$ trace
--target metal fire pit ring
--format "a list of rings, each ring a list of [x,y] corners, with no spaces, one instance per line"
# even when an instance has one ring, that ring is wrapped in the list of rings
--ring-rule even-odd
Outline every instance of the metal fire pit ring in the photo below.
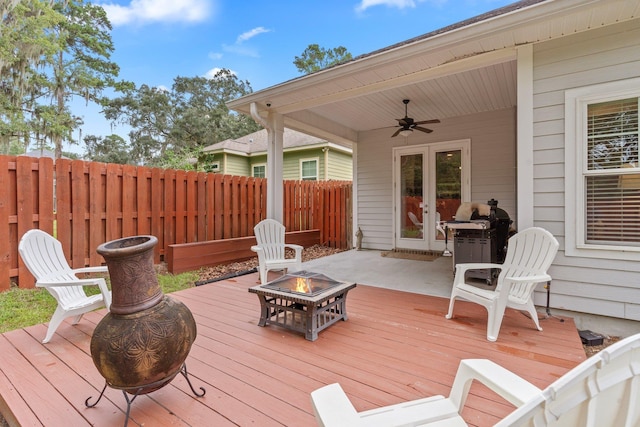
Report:
[[[348,291],[356,287],[356,283],[335,281],[335,284],[320,291],[310,292],[308,296],[303,293],[287,290],[280,286],[273,286],[275,282],[281,284],[288,279],[297,279],[301,277],[313,277],[316,273],[302,272],[285,274],[283,277],[269,283],[249,288],[249,292],[257,294],[260,302],[261,312],[259,326],[275,325],[304,334],[307,340],[314,341],[318,338],[318,333],[341,320],[347,320],[346,301]],[[323,280],[328,278],[322,276]]]

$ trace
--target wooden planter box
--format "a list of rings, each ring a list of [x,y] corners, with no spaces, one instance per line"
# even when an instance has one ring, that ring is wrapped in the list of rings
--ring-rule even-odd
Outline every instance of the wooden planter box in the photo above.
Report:
[[[255,235],[246,237],[180,244],[169,245],[165,260],[167,264],[168,271],[173,274],[197,270],[203,267],[208,267],[246,260],[257,256],[255,252],[251,251],[251,246],[256,245]],[[305,231],[287,232],[285,238],[286,243],[300,245],[306,248],[320,243],[320,229]]]

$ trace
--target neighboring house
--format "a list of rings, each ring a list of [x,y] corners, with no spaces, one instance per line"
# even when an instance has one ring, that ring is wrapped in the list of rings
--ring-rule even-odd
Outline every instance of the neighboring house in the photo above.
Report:
[[[424,227],[424,234],[405,235],[404,203],[408,197],[418,197],[424,224],[435,224],[441,198],[484,202],[494,197],[510,216],[517,230],[540,225],[556,235],[561,245],[550,272],[553,278],[550,307],[640,321],[640,166],[638,162],[638,113],[640,98],[640,0],[524,0],[480,16],[357,58],[351,61],[256,92],[228,103],[229,107],[262,122],[278,140],[283,126],[335,141],[354,143],[354,230],[363,230],[362,248],[387,249],[397,247],[443,249],[445,244],[436,237],[435,227]],[[396,120],[404,116],[403,99],[410,99],[408,115],[418,121],[440,119],[440,123],[426,125],[433,133],[407,132],[408,136],[391,137]],[[438,166],[446,166],[449,158],[461,170],[457,182],[446,173],[441,176]],[[536,295],[536,304],[545,305],[546,295],[541,286]],[[405,175],[407,171],[421,172],[418,178]]]
[[[23,154],[25,156],[34,157],[38,158],[43,157],[51,158],[54,162],[55,164],[55,154],[53,151],[46,149],[36,149]],[[64,159],[68,159],[68,157],[64,156],[61,157]]]
[[[352,180],[352,151],[350,143],[332,143],[322,139],[289,129],[285,129],[283,137],[283,179],[292,180]],[[229,139],[206,147],[202,150],[207,155],[207,164],[205,168],[212,172],[227,174],[260,177],[267,177],[267,131],[264,129],[236,139]]]

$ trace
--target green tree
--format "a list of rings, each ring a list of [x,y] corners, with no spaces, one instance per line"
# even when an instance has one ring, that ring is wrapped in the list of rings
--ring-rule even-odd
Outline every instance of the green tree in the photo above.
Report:
[[[63,141],[75,142],[71,137],[73,130],[83,123],[80,119],[72,115],[68,105],[74,96],[79,96],[87,102],[102,102],[101,93],[108,87],[118,89],[127,83],[114,81],[119,71],[118,66],[109,60],[113,47],[110,34],[111,25],[103,8],[80,0],[0,0],[3,21],[0,30],[0,132],[5,144],[12,138],[22,138],[26,149],[31,137],[35,137],[37,147],[52,142],[57,157],[61,157]]]
[[[59,49],[59,43],[50,29],[64,21],[64,17],[53,9],[53,1],[31,0],[0,0],[0,10],[2,22],[0,24],[0,152],[6,153],[15,149],[17,143],[23,145],[22,153],[28,148],[31,129],[30,118],[34,112],[35,101],[39,93],[38,74],[36,70],[46,64]]]
[[[71,133],[78,123],[69,110],[69,102],[73,96],[80,96],[87,102],[91,101],[101,103],[103,90],[109,87],[117,87],[115,80],[119,72],[118,65],[108,60],[114,48],[110,33],[112,27],[103,8],[80,0],[59,0],[53,7],[67,18],[53,29],[61,46],[61,50],[52,59],[51,70],[43,84],[48,95],[54,99],[55,113],[47,129],[47,135],[54,141],[56,157],[61,156],[63,139],[72,142]]]
[[[331,66],[346,62],[352,59],[352,55],[348,52],[346,48],[342,46],[336,48],[330,49],[321,48],[318,44],[310,44],[300,56],[296,56],[293,63],[301,74],[309,74]]]
[[[84,158],[94,161],[107,163],[126,164],[136,164],[136,159],[129,154],[129,148],[125,140],[117,135],[113,134],[103,138],[92,135],[88,135],[83,138],[85,145],[85,149]]]
[[[230,70],[221,70],[213,78],[195,77],[176,77],[171,90],[155,88],[144,85],[124,91],[124,96],[110,100],[105,104],[104,112],[107,119],[126,124],[132,128],[129,134],[131,147],[131,155],[148,165],[174,164],[176,159],[190,158],[200,148],[226,139],[241,136],[255,131],[260,128],[251,118],[230,112],[225,103],[229,100],[252,92],[249,82],[239,80]]]

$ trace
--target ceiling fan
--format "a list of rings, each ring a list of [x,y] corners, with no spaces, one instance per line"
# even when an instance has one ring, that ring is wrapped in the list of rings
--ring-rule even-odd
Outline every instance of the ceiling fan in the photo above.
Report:
[[[399,129],[390,137],[395,137],[399,135],[406,136],[410,135],[414,129],[427,133],[433,132],[433,130],[428,128],[421,127],[418,125],[440,123],[440,120],[436,119],[429,120],[423,121],[416,121],[412,118],[408,117],[407,106],[410,101],[409,99],[405,99],[402,101],[405,105],[405,117],[401,119],[397,119]]]

